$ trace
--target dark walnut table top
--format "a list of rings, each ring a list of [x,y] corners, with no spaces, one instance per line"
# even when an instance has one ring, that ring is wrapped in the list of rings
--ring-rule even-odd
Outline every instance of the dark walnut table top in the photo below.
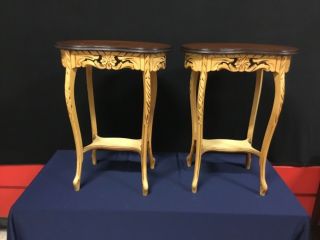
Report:
[[[102,51],[117,52],[117,51],[121,52],[142,53],[162,53],[167,52],[171,50],[171,46],[167,44],[159,43],[148,42],[126,41],[104,40],[70,40],[66,41],[61,41],[56,43],[55,47],[65,50],[91,51]]]
[[[216,54],[220,55],[227,54],[247,54],[268,55],[277,55],[286,56],[295,54],[299,51],[297,48],[285,46],[277,45],[256,44],[244,43],[190,43],[182,45],[182,49],[187,53],[206,54]]]

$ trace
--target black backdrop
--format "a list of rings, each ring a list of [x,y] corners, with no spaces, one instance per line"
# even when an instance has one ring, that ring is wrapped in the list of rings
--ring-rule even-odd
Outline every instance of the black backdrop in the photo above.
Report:
[[[189,92],[189,71],[183,68],[183,55],[180,50],[180,45],[185,42],[202,41],[270,43],[291,45],[300,48],[299,55],[294,56],[290,71],[287,76],[285,104],[269,152],[269,159],[276,164],[305,165],[320,165],[320,112],[319,107],[320,73],[319,69],[320,39],[319,27],[320,19],[320,0],[301,0],[238,1],[234,0],[160,1],[113,1],[93,0],[89,1],[69,0],[44,1],[40,0],[21,1],[17,0],[1,0],[0,5],[1,49],[0,70],[0,163],[44,163],[56,149],[75,147],[64,101],[64,70],[61,65],[59,51],[53,47],[56,41],[68,39],[105,39],[158,41],[172,44],[174,49],[168,56],[167,69],[159,73],[158,96],[154,124],[154,151],[189,151],[191,131],[188,90]],[[101,135],[129,137],[139,137],[141,129],[142,101],[142,88],[141,73],[125,70],[116,72],[106,71],[94,71],[98,126]],[[227,72],[210,73],[206,96],[204,137],[234,138],[239,139],[245,137],[249,118],[255,78],[254,74],[231,74]],[[273,83],[270,74],[266,74],[257,124],[254,145],[259,148],[271,108],[273,97]],[[78,71],[76,99],[85,143],[90,139],[90,129],[86,91],[83,71]]]

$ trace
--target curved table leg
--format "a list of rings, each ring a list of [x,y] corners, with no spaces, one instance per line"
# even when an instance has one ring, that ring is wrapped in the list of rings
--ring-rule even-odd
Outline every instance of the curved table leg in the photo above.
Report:
[[[142,191],[144,196],[148,195],[148,189],[147,168],[147,159],[148,137],[148,132],[150,120],[151,100],[151,75],[148,64],[149,64],[149,57],[145,57],[145,68],[143,74],[144,99],[143,116],[142,134],[141,143],[142,141],[141,150],[141,163],[142,183],[143,191]]]
[[[193,71],[191,72],[190,83],[190,104],[191,110],[192,130],[192,140],[191,144],[190,151],[187,157],[187,163],[188,167],[191,167],[193,159],[193,156],[196,144],[197,130],[196,132],[197,125],[196,98],[197,98],[196,93],[199,76],[199,72]]]
[[[247,138],[250,144],[252,144],[252,140],[254,131],[257,113],[259,105],[260,98],[262,86],[263,78],[263,70],[258,70],[257,73],[256,78],[255,89],[254,94],[252,107],[250,117],[248,130],[247,134]],[[247,153],[246,158],[246,169],[250,169],[251,165],[251,153]]]
[[[89,106],[90,117],[92,136],[92,140],[94,140],[97,136],[97,129],[96,114],[95,110],[94,93],[93,89],[92,70],[92,66],[87,66],[86,68],[86,72],[87,90]],[[97,162],[96,157],[96,150],[92,150],[92,161],[93,165],[96,165]]]
[[[151,72],[151,98],[150,115],[150,119],[148,127],[148,153],[150,161],[150,168],[153,169],[154,169],[155,165],[155,159],[153,155],[152,146],[152,135],[153,123],[155,106],[156,102],[157,90],[157,73],[155,72]]]
[[[76,173],[73,182],[73,184],[75,191],[79,191],[80,187],[81,173],[82,169],[83,155],[83,147],[80,128],[79,125],[77,114],[75,102],[74,91],[75,80],[76,74],[76,68],[71,68],[67,67],[66,69],[65,78],[65,95],[67,108],[72,128],[75,143],[76,151],[77,164],[76,165]]]
[[[205,94],[207,78],[207,57],[203,57],[202,64],[202,69],[200,75],[199,85],[198,90],[197,111],[197,124],[196,145],[196,150],[195,163],[194,174],[192,184],[192,192],[196,194],[197,190],[199,176],[201,161],[202,149],[203,127],[203,120],[204,108]]]
[[[280,114],[282,107],[283,102],[285,93],[285,73],[274,73],[274,83],[275,87],[274,100],[271,114],[263,141],[260,156],[260,195],[263,196],[266,194],[268,187],[266,181],[265,171],[267,155],[274,131],[276,127]]]

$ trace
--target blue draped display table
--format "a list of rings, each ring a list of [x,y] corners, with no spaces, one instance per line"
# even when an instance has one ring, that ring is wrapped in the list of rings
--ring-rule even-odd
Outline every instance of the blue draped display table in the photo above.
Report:
[[[146,197],[141,196],[141,177],[139,156],[131,153],[98,152],[98,166],[92,166],[88,154],[85,158],[83,170],[82,185],[80,192],[74,192],[72,185],[75,167],[75,156],[73,151],[58,151],[52,158],[11,210],[8,222],[8,240],[37,240],[90,239],[94,240],[101,239],[177,240],[234,239],[257,239],[262,240],[309,239],[309,218],[294,196],[269,164],[267,168],[267,179],[270,190],[264,198],[259,196],[258,164],[257,159],[253,159],[253,165],[251,170],[244,169],[244,155],[228,154],[208,154],[204,155],[197,195],[191,192],[191,184],[194,168],[186,168],[186,154],[158,154],[155,171],[148,170],[150,195]]]

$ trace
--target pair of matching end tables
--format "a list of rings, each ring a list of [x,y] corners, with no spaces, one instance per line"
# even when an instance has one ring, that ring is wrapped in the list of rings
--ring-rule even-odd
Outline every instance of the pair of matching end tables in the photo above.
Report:
[[[251,162],[251,155],[253,154],[259,157],[260,171],[260,195],[264,196],[268,190],[265,173],[266,160],[270,143],[280,115],[285,93],[285,75],[289,70],[292,55],[297,54],[297,49],[285,46],[235,43],[190,43],[182,46],[185,56],[185,67],[191,69],[190,88],[190,99],[192,123],[192,140],[190,152],[187,158],[187,165],[191,167],[195,154],[195,164],[192,185],[192,192],[196,193],[199,177],[202,154],[209,151],[234,152],[246,153],[246,168],[250,170]],[[151,170],[155,168],[155,160],[152,150],[152,129],[157,90],[157,71],[165,68],[166,60],[166,53],[171,50],[171,46],[160,43],[121,41],[91,40],[60,41],[55,46],[61,50],[62,64],[65,68],[65,95],[68,112],[72,128],[76,150],[76,172],[73,182],[74,189],[79,192],[83,158],[83,154],[88,151],[92,151],[92,162],[96,165],[96,150],[101,149],[121,151],[131,151],[139,153],[141,157],[142,192],[145,197],[148,193],[147,162],[148,158]],[[117,70],[128,68],[134,70],[142,71],[144,95],[142,132],[141,139],[113,138],[99,137],[97,127],[93,88],[92,71],[93,67],[100,69]],[[247,138],[243,140],[217,139],[203,139],[203,126],[205,94],[208,71],[227,70],[233,72],[256,72],[256,81],[253,101],[247,134]],[[273,106],[260,151],[252,147],[252,142],[261,91],[264,72],[273,72],[275,89]],[[74,92],[76,73],[78,68],[85,68],[92,135],[92,143],[86,146],[83,145],[76,108]]]

